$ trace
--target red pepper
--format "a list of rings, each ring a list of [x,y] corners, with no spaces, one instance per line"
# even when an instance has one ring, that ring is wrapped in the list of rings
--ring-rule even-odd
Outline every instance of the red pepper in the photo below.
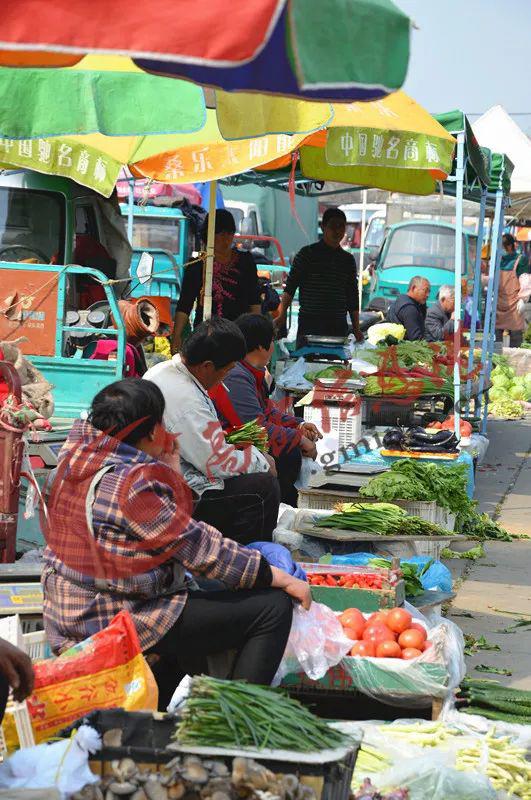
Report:
[[[337,586],[337,583],[333,576],[329,574],[328,573],[325,577],[325,583],[329,586],[333,586],[333,587]]]

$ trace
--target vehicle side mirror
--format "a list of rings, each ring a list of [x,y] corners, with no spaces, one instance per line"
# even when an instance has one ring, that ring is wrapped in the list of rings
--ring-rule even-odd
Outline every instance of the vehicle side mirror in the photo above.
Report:
[[[149,253],[143,252],[139,260],[136,270],[136,275],[138,280],[142,285],[150,281],[152,277],[154,262],[154,257]]]

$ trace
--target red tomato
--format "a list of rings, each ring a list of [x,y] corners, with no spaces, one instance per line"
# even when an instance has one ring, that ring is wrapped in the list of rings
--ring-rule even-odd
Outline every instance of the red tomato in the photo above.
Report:
[[[383,641],[378,644],[376,648],[376,657],[383,658],[401,658],[402,654],[402,651],[399,644],[393,641]]]
[[[350,656],[371,657],[375,657],[375,647],[373,642],[369,642],[359,641],[354,644],[350,652]]]
[[[364,629],[364,625],[359,623],[354,623],[349,626],[344,626],[343,630],[346,636],[354,641],[361,639]]]
[[[427,638],[427,632],[423,625],[420,625],[422,624],[416,622],[412,622],[408,627],[410,629],[416,630],[420,632],[422,634],[424,642]]]
[[[365,619],[362,613],[358,609],[354,608],[351,608],[344,611],[339,617],[341,624],[345,627],[354,627],[360,624],[363,626],[365,625]]]
[[[406,660],[410,660],[418,657],[422,654],[421,650],[414,648],[406,648],[402,650],[402,659]]]
[[[378,624],[369,624],[365,629],[362,637],[364,641],[371,641],[377,644],[384,641],[395,641],[397,636],[385,625],[376,623]]]
[[[402,608],[393,608],[387,616],[386,623],[391,630],[399,634],[411,627],[412,616],[409,612]]]
[[[398,638],[398,642],[402,648],[406,649],[410,648],[421,649],[425,639],[421,632],[415,629],[409,628],[402,632]]]
[[[367,624],[381,624],[386,625],[387,623],[386,616],[383,612],[379,611],[380,612],[375,612],[370,615],[367,620]]]

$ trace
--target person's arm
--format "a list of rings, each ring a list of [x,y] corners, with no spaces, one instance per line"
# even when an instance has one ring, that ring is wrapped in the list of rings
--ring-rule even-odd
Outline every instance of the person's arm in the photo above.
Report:
[[[531,272],[529,261],[527,257],[524,253],[520,253],[519,259],[516,272],[518,277],[523,274],[527,274],[527,273]]]
[[[171,418],[167,427],[172,432],[179,433],[179,445],[181,457],[210,479],[226,479],[242,474],[270,472],[270,463],[254,446],[239,450],[227,442],[219,420],[205,407],[199,406],[180,417],[178,428],[172,426]]]
[[[180,351],[182,339],[182,334],[188,320],[194,304],[199,297],[202,285],[203,267],[202,262],[197,262],[185,268],[183,280],[179,300],[177,304],[171,341],[171,349],[172,355]]]
[[[352,255],[351,260],[351,266],[347,283],[347,309],[351,320],[353,333],[357,341],[363,341],[364,337],[360,329],[359,320],[359,306],[358,283],[356,264],[354,257]]]
[[[32,693],[34,682],[34,674],[31,659],[27,654],[4,639],[0,639],[0,672],[3,676],[13,691],[14,698],[17,702],[21,702]]]
[[[244,265],[246,280],[246,293],[249,313],[261,314],[261,310],[260,293],[256,263],[251,253],[240,253],[240,259],[244,259]]]
[[[443,326],[437,315],[432,314],[428,311],[425,321],[425,337],[428,342],[435,342],[442,341],[444,337]]]
[[[294,296],[300,285],[305,263],[305,248],[302,248],[295,257],[286,283],[285,289],[281,297],[278,313],[274,323],[277,330],[285,327],[287,318],[287,312],[292,302]]]

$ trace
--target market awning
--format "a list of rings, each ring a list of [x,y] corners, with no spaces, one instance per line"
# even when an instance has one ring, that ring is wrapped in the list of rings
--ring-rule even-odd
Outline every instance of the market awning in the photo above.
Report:
[[[16,66],[72,66],[86,53],[129,55],[147,72],[183,78],[229,91],[255,91],[316,100],[352,101],[380,98],[401,87],[406,77],[409,55],[410,19],[390,0],[274,0],[247,0],[237,3],[232,0],[151,0],[148,6],[128,0],[93,0],[88,6],[85,0],[56,0],[46,3],[41,0],[8,3],[3,9],[0,36],[0,64]]]
[[[511,180],[511,197],[531,197],[531,141],[517,124],[509,115],[502,106],[498,105],[491,108],[472,125],[473,129],[481,144],[494,150],[506,153],[514,165],[514,170]]]
[[[450,133],[456,137],[459,133],[464,133],[465,139],[465,196],[469,190],[478,189],[480,185],[486,186],[489,182],[490,166],[490,153],[485,148],[481,148],[475,136],[471,126],[465,114],[457,109],[449,112],[434,115],[435,119]]]
[[[437,181],[444,180],[451,170],[455,140],[429,113],[401,90],[381,101],[360,104],[334,105],[334,116],[327,128],[307,137],[300,148],[300,166],[295,176],[297,180],[331,181],[360,186],[368,186],[411,194],[430,194],[435,190]],[[260,172],[269,172],[274,180],[283,169],[287,179],[287,172],[291,164],[291,156],[284,156],[260,168]]]

